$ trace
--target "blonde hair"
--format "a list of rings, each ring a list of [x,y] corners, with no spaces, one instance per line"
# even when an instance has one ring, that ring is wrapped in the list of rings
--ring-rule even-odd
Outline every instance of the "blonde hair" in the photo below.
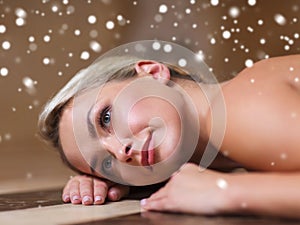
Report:
[[[127,57],[122,56],[118,57],[113,57],[102,59],[96,61],[86,68],[80,71],[52,98],[47,102],[39,116],[38,123],[39,134],[42,138],[44,140],[49,143],[56,148],[60,148],[59,134],[59,123],[62,111],[65,107],[77,94],[94,87],[100,86],[112,80],[121,80],[133,77],[136,73],[134,68],[134,64],[141,59],[134,57]]]

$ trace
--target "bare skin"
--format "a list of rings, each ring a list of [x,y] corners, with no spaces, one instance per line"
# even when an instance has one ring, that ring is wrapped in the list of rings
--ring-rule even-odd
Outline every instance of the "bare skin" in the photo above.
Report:
[[[113,201],[117,201],[126,196],[129,192],[129,187],[112,182],[103,180],[89,176],[83,175],[77,175],[79,176],[72,177],[64,188],[62,196],[64,202],[71,202],[74,204],[82,204],[86,205],[95,204],[103,204],[106,200]]]
[[[176,212],[207,215],[230,214],[249,214],[280,217],[295,218],[299,218],[299,212],[300,208],[299,203],[300,196],[297,184],[300,177],[300,173],[265,173],[257,172],[237,174],[232,174],[216,172],[212,170],[206,170],[200,173],[198,165],[193,164],[187,164],[182,167],[178,173],[174,174],[167,184],[149,198],[141,201],[142,207],[146,210]]]
[[[164,187],[147,199],[141,200],[141,206],[146,210],[165,211],[213,215],[227,213],[249,214],[277,216],[293,218],[299,218],[300,204],[300,196],[299,192],[300,182],[300,80],[300,55],[279,57],[261,61],[242,71],[239,75],[222,86],[227,110],[227,125],[224,139],[221,146],[220,153],[242,166],[256,172],[242,173],[222,173],[208,169],[200,171],[199,166],[190,164],[184,165],[179,171],[175,173]],[[80,176],[69,180],[62,196],[69,196],[75,193],[80,197],[82,192],[91,197],[91,201],[82,203],[87,204],[97,203],[95,199],[97,188],[92,188],[97,179],[87,181],[86,177]],[[123,186],[112,186],[111,182],[101,180],[101,184],[106,187],[97,194],[112,200],[118,200],[125,196],[128,189]],[[210,130],[210,112],[204,118],[207,134]],[[65,202],[81,203],[80,199],[74,202],[71,197],[65,198]],[[110,191],[117,191],[117,198],[111,198]],[[86,182],[82,188],[75,184]],[[219,99],[215,98],[214,104],[219,104]],[[222,165],[227,163],[225,158]]]

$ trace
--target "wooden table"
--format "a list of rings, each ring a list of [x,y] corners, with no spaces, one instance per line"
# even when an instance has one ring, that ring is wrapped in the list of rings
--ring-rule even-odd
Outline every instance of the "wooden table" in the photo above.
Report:
[[[11,225],[18,224],[28,224],[32,225],[37,224],[71,224],[81,225],[85,224],[90,225],[102,224],[115,225],[135,225],[139,224],[146,225],[197,225],[201,224],[210,225],[231,225],[244,224],[248,225],[267,224],[272,225],[295,224],[300,224],[300,221],[292,221],[280,219],[255,217],[235,216],[219,216],[215,217],[199,216],[179,214],[148,212],[142,212],[139,206],[139,202],[134,195],[129,199],[114,203],[110,203],[100,206],[88,206],[67,204],[63,204],[61,200],[61,189],[55,189],[53,190],[48,190],[20,193],[4,194],[0,195],[0,224],[7,224]]]

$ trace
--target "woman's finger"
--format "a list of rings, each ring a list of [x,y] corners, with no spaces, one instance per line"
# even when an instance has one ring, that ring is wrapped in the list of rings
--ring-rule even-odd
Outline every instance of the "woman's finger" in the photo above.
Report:
[[[77,204],[81,203],[80,190],[80,183],[77,179],[73,179],[69,181],[69,190],[70,200],[73,204]]]
[[[79,188],[80,192],[81,200],[82,200],[82,204],[86,205],[90,205],[93,204],[93,178],[89,177],[82,177],[80,180]]]
[[[166,198],[162,197],[163,198],[159,198],[151,199],[152,198],[146,199],[142,199],[140,203],[142,208],[146,210],[159,211],[168,211],[168,203],[166,202]]]
[[[129,194],[129,186],[127,186],[119,184],[114,184],[116,185],[111,186],[108,191],[108,193],[107,195],[109,200],[113,201],[117,201],[126,196]]]
[[[64,188],[62,194],[62,198],[65,203],[69,203],[70,201],[70,181],[68,181],[68,182]]]
[[[94,198],[94,204],[103,204],[105,201],[108,191],[108,189],[115,183],[113,183],[109,181],[105,181],[97,179],[95,179],[93,180],[93,184],[94,194],[93,192]]]

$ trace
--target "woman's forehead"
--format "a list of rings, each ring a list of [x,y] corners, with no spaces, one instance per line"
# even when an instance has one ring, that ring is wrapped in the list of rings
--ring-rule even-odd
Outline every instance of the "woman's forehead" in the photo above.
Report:
[[[69,107],[66,107],[62,113],[62,114],[59,125],[59,134],[62,147],[64,153],[67,159],[73,161],[73,159],[75,159],[79,157],[79,150],[76,144],[76,142],[73,131],[73,107],[67,106]]]
[[[87,161],[85,156],[84,156],[79,148],[74,131],[73,122],[73,109],[72,104],[69,104],[67,108],[65,108],[62,114],[59,126],[59,134],[61,142],[63,154],[65,155],[68,162],[77,169],[85,173],[90,173],[91,171],[89,163]]]

